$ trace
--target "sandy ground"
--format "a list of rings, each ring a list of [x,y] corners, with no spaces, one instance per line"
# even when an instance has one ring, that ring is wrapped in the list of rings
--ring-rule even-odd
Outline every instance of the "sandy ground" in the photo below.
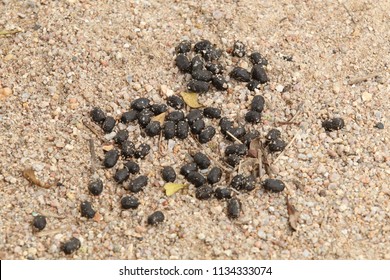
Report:
[[[390,155],[389,151],[390,91],[390,2],[386,0],[374,1],[347,0],[343,1],[110,1],[66,0],[58,1],[34,0],[28,1],[4,0],[0,3],[0,30],[19,30],[23,31],[0,39],[0,78],[2,86],[12,88],[12,95],[2,94],[0,101],[0,258],[5,259],[321,259],[390,259]],[[284,180],[288,187],[283,193],[268,193],[259,186],[252,192],[239,194],[244,213],[235,221],[226,217],[226,203],[218,200],[200,201],[195,198],[193,186],[166,198],[159,170],[164,165],[173,165],[177,172],[193,151],[202,150],[214,155],[213,161],[221,161],[223,148],[229,143],[219,135],[201,148],[190,140],[170,142],[168,151],[160,153],[158,138],[143,138],[137,125],[129,127],[133,141],[148,142],[153,148],[147,158],[139,161],[142,174],[149,175],[149,184],[142,193],[136,194],[142,203],[136,211],[121,211],[119,201],[126,191],[112,180],[113,170],[98,169],[98,174],[104,181],[105,189],[100,197],[91,197],[87,188],[91,175],[88,139],[94,139],[97,156],[103,158],[102,144],[109,142],[102,136],[96,136],[83,123],[92,107],[97,105],[114,117],[119,117],[136,97],[145,96],[162,103],[171,90],[176,94],[184,90],[186,77],[174,67],[174,48],[184,38],[195,42],[203,38],[208,39],[224,50],[231,48],[235,39],[244,42],[249,50],[261,52],[269,61],[267,71],[271,82],[258,92],[267,99],[262,124],[253,126],[263,134],[277,126],[288,143],[295,137],[291,145],[273,166],[278,178]],[[243,118],[253,95],[244,85],[232,81],[230,94],[214,91],[200,97],[201,102],[221,108],[224,115],[244,124]],[[64,185],[45,189],[30,184],[21,174],[26,167],[32,167],[40,180],[51,183],[59,181]],[[341,130],[327,134],[320,125],[324,118],[341,116],[347,125]],[[84,200],[90,200],[100,215],[96,221],[80,217],[79,203]],[[60,244],[74,236],[81,240],[81,249],[68,257],[60,251]],[[290,229],[286,204],[286,194],[300,214],[297,232]],[[32,231],[31,221],[38,212],[47,215],[47,226],[40,234]],[[152,227],[146,224],[147,216],[157,209],[163,211],[166,218],[160,226]],[[228,67],[238,64],[249,67],[249,59],[238,61],[225,53],[223,60]],[[297,125],[277,125],[277,121],[287,121],[296,115]],[[384,129],[373,128],[378,121],[384,123]],[[220,186],[228,184],[225,174]],[[177,182],[186,182],[180,176]]]

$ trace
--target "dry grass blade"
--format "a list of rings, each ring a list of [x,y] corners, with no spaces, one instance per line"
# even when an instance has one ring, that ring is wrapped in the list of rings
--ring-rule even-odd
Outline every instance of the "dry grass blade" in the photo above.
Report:
[[[83,119],[83,124],[92,132],[97,136],[100,137],[102,136],[100,132],[95,128],[93,124],[88,121],[87,119]]]
[[[289,216],[289,223],[292,229],[295,231],[297,230],[299,215],[299,213],[292,204],[291,205],[288,199],[288,196],[286,196],[287,211]]]
[[[284,149],[279,155],[273,162],[274,165],[279,159],[280,159],[283,154],[284,156],[285,151],[292,145],[296,138],[300,133],[296,133],[289,143],[288,144]]]
[[[243,142],[241,141],[228,131],[225,132],[236,141],[241,144],[243,144]]]
[[[19,29],[13,29],[9,30],[3,29],[5,30],[0,30],[0,38],[3,37],[7,37],[14,34],[21,32],[23,31]]]
[[[376,78],[375,77],[379,76],[379,73],[372,73],[374,74],[370,74],[365,76],[352,79],[348,82],[348,85],[352,85],[366,81],[372,78]]]
[[[49,187],[50,189],[51,185],[46,183],[44,183],[37,179],[37,178],[33,169],[32,168],[28,168],[24,170],[23,171],[23,177],[24,177],[31,183],[37,186],[48,189]]]

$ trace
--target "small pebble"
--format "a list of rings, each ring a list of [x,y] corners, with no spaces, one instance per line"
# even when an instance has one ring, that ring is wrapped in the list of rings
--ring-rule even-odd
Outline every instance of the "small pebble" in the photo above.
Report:
[[[168,97],[167,102],[167,104],[173,108],[178,110],[183,109],[185,104],[183,99],[180,97],[175,95],[171,95],[173,96]]]
[[[285,185],[281,180],[275,179],[266,179],[262,184],[265,189],[274,192],[280,192],[284,190],[285,189]]]
[[[204,144],[212,140],[216,133],[215,128],[211,126],[208,126],[199,134],[198,139],[201,144]]]
[[[129,110],[131,111],[124,112],[121,117],[120,122],[126,124],[133,122],[138,119],[138,111],[136,110]]]
[[[147,136],[152,137],[153,137],[160,134],[161,129],[160,122],[158,121],[151,121],[145,128],[145,132]]]
[[[95,216],[96,212],[97,211],[93,210],[91,203],[87,201],[85,201],[80,204],[80,206],[81,216],[84,217],[91,219]]]
[[[199,187],[205,184],[206,182],[206,180],[203,175],[196,171],[191,171],[186,177],[187,181],[188,181],[196,187]]]
[[[151,148],[150,147],[148,144],[144,143],[143,143],[141,144],[140,144],[134,154],[134,157],[138,159],[138,158],[142,159],[146,157],[149,153]]]
[[[240,214],[241,210],[241,202],[236,198],[232,198],[228,200],[227,205],[227,209],[228,217],[234,219],[238,218]]]
[[[254,65],[251,72],[251,75],[254,80],[258,80],[261,84],[267,83],[269,80],[265,71],[265,70],[262,65],[258,64],[256,65]]]
[[[61,247],[61,249],[64,253],[68,255],[73,253],[81,247],[81,243],[80,240],[74,237],[68,241],[64,243]]]
[[[167,166],[162,169],[161,174],[164,181],[169,182],[174,182],[176,179],[176,173],[174,169],[170,166]]]
[[[208,185],[205,185],[198,187],[195,192],[195,195],[197,199],[202,200],[206,200],[212,197],[213,193],[213,189],[209,186]]]
[[[92,109],[90,113],[91,116],[93,121],[97,123],[103,123],[106,117],[105,113],[99,108],[96,107]]]
[[[188,83],[187,88],[188,90],[192,92],[199,93],[206,93],[209,89],[209,83],[202,81],[194,80],[192,80]]]
[[[221,117],[221,110],[217,108],[213,107],[207,107],[203,109],[203,114],[206,118],[215,119],[220,119]]]
[[[174,138],[174,137],[176,133],[176,126],[175,122],[171,121],[165,121],[163,131],[165,139],[170,139]]]
[[[119,154],[118,150],[114,149],[110,150],[111,151],[106,152],[105,157],[103,163],[103,165],[107,168],[112,168],[117,162],[119,158]]]
[[[114,139],[115,143],[120,144],[121,144],[128,139],[129,135],[128,131],[126,130],[119,130],[115,136]]]
[[[197,152],[193,157],[194,161],[200,169],[206,169],[210,166],[211,162],[208,157],[204,154],[200,152]]]
[[[124,209],[137,209],[140,204],[139,200],[135,197],[131,196],[124,196],[121,200],[121,207]]]
[[[125,168],[119,169],[117,170],[113,178],[117,183],[121,183],[128,179],[130,174],[128,168],[124,167]]]
[[[42,215],[37,215],[39,216],[35,216],[33,220],[33,224],[34,230],[35,228],[38,232],[39,231],[43,230],[46,226],[46,217]]]
[[[238,81],[245,82],[249,82],[250,80],[251,75],[250,74],[247,70],[241,67],[236,67],[230,72],[230,76],[234,79]]]
[[[148,179],[146,176],[142,175],[136,178],[131,181],[128,187],[128,191],[129,190],[134,193],[140,192],[147,184],[148,183]]]
[[[213,167],[210,171],[207,176],[207,182],[210,184],[214,184],[219,182],[222,176],[222,170],[218,167]]]
[[[261,114],[259,112],[255,111],[251,111],[253,110],[249,111],[248,111],[245,116],[245,120],[249,123],[259,123],[261,119]]]
[[[95,180],[94,180],[89,183],[88,188],[89,192],[94,195],[96,196],[101,194],[103,190],[103,183],[101,179],[100,178]]]
[[[331,118],[333,119],[329,119],[322,122],[322,126],[326,131],[331,132],[329,131],[339,130],[343,128],[345,124],[344,125],[344,120],[341,118]]]
[[[108,115],[102,125],[102,128],[105,133],[111,133],[115,126],[116,122],[116,121],[113,117],[109,116]]]
[[[139,99],[135,99],[131,104],[131,108],[137,110],[137,111],[141,111],[149,107],[150,101],[148,98],[137,98]]]
[[[230,199],[231,197],[231,193],[232,191],[228,188],[223,188],[217,187],[219,188],[216,188],[214,192],[214,196],[218,199]]]
[[[147,223],[150,225],[156,225],[163,222],[165,218],[163,213],[161,211],[157,211],[147,217]]]
[[[135,174],[139,173],[140,169],[139,165],[136,162],[132,161],[127,161],[124,165],[128,170],[131,174]]]
[[[189,126],[187,122],[183,120],[180,121],[179,120],[176,126],[176,137],[179,139],[186,139],[188,137],[189,131]]]
[[[235,41],[233,47],[232,55],[238,57],[242,58],[241,57],[245,56],[246,52],[246,47],[243,43],[239,41]]]

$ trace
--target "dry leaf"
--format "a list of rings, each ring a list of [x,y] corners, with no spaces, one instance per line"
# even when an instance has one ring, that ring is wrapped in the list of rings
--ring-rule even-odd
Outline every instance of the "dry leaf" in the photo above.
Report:
[[[197,93],[185,92],[181,92],[180,96],[181,95],[184,101],[189,107],[194,108],[199,108],[203,106],[199,103],[198,102],[198,97]]]
[[[174,194],[181,189],[188,186],[188,184],[171,183],[166,183],[164,186],[165,191],[167,196],[170,196]]]
[[[164,122],[166,114],[166,112],[164,112],[151,118],[152,121],[156,121],[160,122],[161,127],[162,126]]]
[[[31,183],[36,185],[40,187],[46,188],[50,188],[50,185],[48,184],[43,183],[39,180],[36,177],[34,170],[32,168],[28,168],[23,171],[23,176]]]
[[[258,137],[254,139],[250,142],[248,153],[248,154],[250,157],[257,158],[258,156],[258,149],[259,151],[262,147],[262,144],[260,138],[261,137]]]
[[[299,215],[299,213],[292,204],[289,203],[288,197],[286,197],[287,210],[289,217],[289,221],[291,228],[295,231],[297,230]]]

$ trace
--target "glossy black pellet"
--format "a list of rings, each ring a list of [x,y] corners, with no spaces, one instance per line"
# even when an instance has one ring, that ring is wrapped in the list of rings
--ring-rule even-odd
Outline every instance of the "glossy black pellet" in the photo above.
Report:
[[[225,156],[228,156],[233,154],[243,156],[247,154],[248,150],[247,146],[244,144],[233,144],[228,146],[227,146],[225,150]]]
[[[128,168],[124,167],[125,168],[119,169],[117,170],[113,178],[117,183],[121,183],[128,179],[130,174]]]
[[[208,40],[202,40],[198,42],[194,45],[194,51],[196,52],[200,52],[212,47],[212,45],[210,41]]]
[[[276,179],[266,179],[262,184],[265,189],[269,191],[276,192],[280,192],[284,190],[285,189],[285,185],[283,182],[283,181]]]
[[[141,127],[145,128],[151,121],[151,120],[154,115],[154,113],[149,109],[143,109],[145,110],[140,111],[138,115],[138,123]]]
[[[156,225],[163,222],[165,218],[164,214],[160,211],[156,211],[147,218],[147,223],[150,225]]]
[[[197,199],[202,200],[206,200],[212,197],[214,191],[213,190],[210,186],[206,185],[205,185],[198,187],[195,192],[195,195]]]
[[[259,64],[263,65],[264,66],[268,65],[268,61],[264,58],[263,58],[259,52],[255,52],[253,53],[249,56],[250,60],[254,65]]]
[[[103,163],[103,165],[107,168],[112,168],[117,162],[119,158],[119,154],[118,150],[114,149],[110,150],[111,151],[106,152],[105,157]]]
[[[191,42],[187,40],[183,40],[185,41],[180,42],[178,46],[177,45],[175,49],[176,53],[187,53],[191,51]]]
[[[136,110],[140,111],[149,107],[150,101],[148,98],[138,98],[131,102],[131,108]]]
[[[187,176],[188,176],[190,172],[196,171],[198,170],[198,166],[194,162],[192,163],[188,163],[182,166],[180,170],[180,174],[187,178]]]
[[[182,111],[177,110],[173,111],[167,114],[166,119],[167,121],[171,121],[176,122],[184,120],[185,117],[183,111]]]
[[[209,83],[207,82],[195,80],[191,80],[187,85],[187,89],[192,92],[199,93],[206,93],[209,89]]]
[[[175,59],[175,63],[179,70],[185,73],[189,72],[191,69],[191,63],[185,54],[178,54]]]
[[[150,110],[152,111],[154,115],[158,115],[167,111],[168,110],[168,106],[165,104],[154,104],[150,106]]]
[[[212,85],[218,90],[227,90],[228,88],[228,84],[226,80],[223,76],[217,75],[212,78]]]
[[[116,135],[115,134],[114,140],[117,144],[121,144],[128,139],[129,134],[127,130],[123,129],[125,130],[119,130]]]
[[[232,198],[228,200],[227,205],[227,209],[228,217],[234,219],[238,218],[241,212],[241,202],[236,198]]]
[[[191,75],[194,80],[203,81],[207,82],[211,81],[212,77],[212,73],[210,71],[201,69],[196,70],[192,71]]]
[[[262,65],[258,64],[256,65],[254,65],[251,72],[251,75],[254,80],[258,80],[261,84],[263,84],[269,81],[269,80],[265,71],[265,70]]]
[[[190,128],[189,127],[188,123],[186,121],[180,120],[182,121],[178,121],[176,127],[176,137],[179,139],[186,139],[188,136]]]
[[[143,143],[141,144],[140,144],[134,154],[135,159],[136,158],[140,158],[142,159],[144,158],[149,154],[150,150],[150,146],[148,144],[144,143]]]
[[[123,113],[120,120],[122,122],[120,123],[128,124],[128,123],[136,121],[138,118],[138,111],[133,109],[129,111]]]
[[[234,137],[239,139],[243,137],[246,133],[246,131],[244,127],[240,126],[241,127],[235,127],[228,130],[230,134],[232,134]],[[231,141],[235,141],[231,136],[227,135],[226,138]]]
[[[322,122],[322,126],[326,131],[330,131],[339,130],[343,128],[345,124],[343,119],[341,118],[331,118],[333,119],[329,119]]]
[[[135,152],[135,147],[134,143],[129,140],[124,140],[126,141],[122,142],[121,149],[121,155],[126,158],[133,157]]]
[[[207,176],[207,182],[210,184],[214,184],[220,181],[220,180],[222,176],[222,170],[218,167],[213,167],[210,171]]]
[[[183,109],[185,104],[183,99],[180,97],[176,95],[171,95],[173,96],[169,96],[167,100],[167,104],[172,107],[178,110]]]
[[[256,130],[255,131],[249,132],[244,135],[241,139],[244,145],[245,144],[248,148],[250,144],[252,140],[253,140],[258,137],[259,137],[260,133]]]
[[[81,217],[85,217],[90,219],[94,217],[96,212],[92,207],[91,203],[87,201],[85,201],[80,204]]]
[[[63,244],[62,243],[61,249],[64,253],[68,255],[73,253],[78,250],[81,246],[81,244],[80,240],[74,237],[68,241]]]
[[[113,117],[109,116],[108,115],[102,125],[102,128],[105,133],[111,133],[115,126],[116,122],[116,121]]]
[[[199,119],[197,120],[191,125],[190,126],[191,133],[199,135],[205,127],[205,121],[204,123],[203,119]]]
[[[195,71],[204,69],[204,60],[199,56],[194,56],[192,60],[191,61],[191,71]]]
[[[195,163],[198,165],[199,169],[206,169],[210,166],[211,162],[209,158],[204,154],[200,152],[197,152],[193,157]]]
[[[145,128],[145,132],[147,136],[152,137],[160,134],[161,128],[160,122],[158,121],[151,121]]]
[[[263,96],[259,95],[255,95],[253,99],[252,98],[251,106],[251,110],[256,111],[260,113],[264,110],[264,108],[265,100]]]
[[[197,109],[193,109],[187,114],[186,118],[187,122],[191,125],[192,124],[196,121],[203,118],[203,114],[201,110]]]
[[[374,127],[378,129],[384,129],[384,124],[380,122],[377,123],[377,125],[376,123]]]
[[[165,139],[170,139],[174,138],[174,137],[176,133],[176,126],[175,122],[171,121],[165,121],[163,131]]]
[[[267,134],[265,138],[266,138],[266,142],[274,141],[275,140],[281,137],[281,132],[277,129],[271,129]]]
[[[205,61],[214,61],[218,60],[221,56],[222,55],[222,51],[221,50],[214,47],[210,47],[212,48],[208,48],[202,51],[201,50],[202,57],[203,57]]]
[[[225,160],[227,164],[233,167],[236,167],[239,163],[241,161],[241,157],[237,155],[233,154],[228,156],[227,156]]]
[[[128,186],[128,190],[135,193],[139,192],[146,186],[148,182],[148,178],[146,176],[142,175],[134,179],[130,182]]]
[[[248,82],[246,86],[247,86],[247,88],[251,91],[255,91],[255,89],[259,89],[260,88],[260,84],[262,84],[258,81],[256,80],[252,80]]]
[[[254,111],[250,110],[252,111],[248,111],[245,116],[245,120],[250,123],[255,123],[255,124],[260,122],[261,118],[261,113],[257,112],[258,111]]]
[[[32,223],[35,230],[39,231],[43,230],[46,226],[47,222],[46,221],[46,217],[42,215],[37,215],[39,216],[35,216],[33,220],[33,223]]]
[[[127,161],[124,165],[128,170],[131,174],[135,174],[139,173],[140,169],[139,165],[136,162],[132,161]]]
[[[241,57],[245,56],[246,52],[246,47],[243,43],[239,41],[235,41],[233,46],[232,55],[237,57]]]
[[[244,177],[244,181],[241,187],[241,190],[249,191],[248,192],[253,190],[255,187],[255,177],[251,175]]]
[[[196,171],[191,171],[186,177],[187,181],[194,185],[195,187],[199,187],[205,184],[206,182],[206,180],[204,176],[198,172]]]
[[[131,196],[124,196],[121,200],[121,207],[124,209],[137,209],[140,204],[139,200],[135,197]]]
[[[90,113],[92,120],[97,123],[103,123],[106,118],[106,116],[104,112],[99,108],[96,107],[92,109]]]
[[[169,182],[174,182],[176,179],[176,173],[174,169],[170,166],[167,166],[162,169],[161,174],[164,181]]]
[[[212,140],[216,133],[215,128],[211,126],[207,126],[206,128],[202,130],[198,137],[198,141],[202,144],[204,144]]]
[[[277,139],[273,140],[268,143],[268,147],[270,152],[276,152],[283,151],[287,145],[287,143],[281,139]]]
[[[222,133],[225,134],[226,134],[227,131],[230,131],[233,127],[233,122],[228,119],[227,117],[224,117],[220,119],[219,125]]]
[[[101,194],[103,190],[103,183],[101,179],[98,179],[91,181],[88,186],[89,192],[94,195],[96,196]]]
[[[223,71],[223,66],[219,63],[207,63],[205,67],[206,67],[207,70],[211,72],[211,73],[215,75],[217,74],[221,74]]]
[[[217,119],[221,118],[221,110],[217,108],[213,107],[207,107],[203,110],[203,114],[206,118]]]
[[[251,75],[250,74],[247,70],[241,67],[236,67],[230,72],[230,76],[234,79],[238,81],[245,82],[249,82],[250,80]]]
[[[241,174],[238,174],[233,177],[230,183],[230,187],[234,188],[234,189],[238,190],[242,189],[243,186],[245,182],[245,176]]]
[[[218,188],[220,187],[216,188],[214,192],[214,196],[218,199],[230,199],[231,197],[231,193],[232,191],[228,188]]]

